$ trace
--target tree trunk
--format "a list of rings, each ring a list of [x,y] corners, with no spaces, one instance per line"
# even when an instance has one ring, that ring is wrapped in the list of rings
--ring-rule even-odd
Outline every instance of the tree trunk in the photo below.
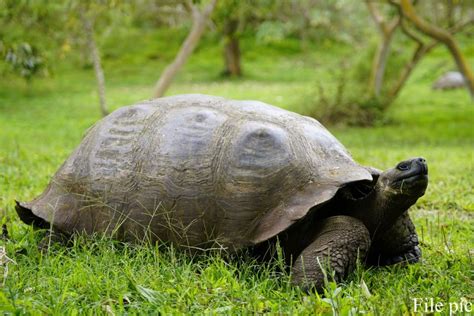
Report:
[[[410,0],[401,0],[399,4],[404,17],[411,21],[416,28],[421,32],[443,43],[448,48],[460,71],[464,76],[467,88],[468,88],[472,99],[474,100],[474,76],[466,60],[453,37],[450,33],[429,23],[418,16]]]
[[[434,39],[430,44],[424,44],[419,37],[418,37],[405,26],[403,22],[401,24],[403,32],[410,38],[417,42],[417,47],[413,54],[411,59],[405,65],[401,72],[397,81],[393,86],[388,94],[388,100],[387,105],[393,102],[400,92],[411,75],[414,69],[421,59],[433,49],[441,43]],[[463,23],[457,26],[455,26],[449,31],[453,34],[462,30],[463,28],[471,23],[469,20],[467,23]]]
[[[379,45],[374,61],[371,78],[371,89],[376,97],[380,96],[381,91],[383,84],[384,74],[390,51],[390,47],[394,33],[390,33],[387,37],[383,37]]]
[[[225,67],[224,74],[230,76],[240,76],[242,75],[240,63],[240,54],[239,39],[233,36],[227,40],[225,46],[225,61],[226,65]]]
[[[396,98],[403,87],[409,78],[413,70],[424,55],[430,51],[435,45],[427,47],[428,46],[418,46],[415,51],[410,61],[406,64],[399,77],[397,81],[388,94],[389,102],[386,102],[389,104]]]
[[[107,108],[105,86],[105,79],[103,69],[101,63],[101,59],[100,54],[95,41],[93,24],[91,20],[83,10],[81,16],[85,33],[87,43],[93,63],[96,79],[101,113],[104,117],[109,113]]]
[[[193,19],[193,24],[190,32],[180,48],[180,49],[173,62],[166,67],[157,83],[156,83],[154,91],[154,97],[157,98],[161,97],[167,89],[178,72],[185,63],[188,58],[194,50],[198,43],[205,29],[207,21],[215,6],[217,0],[212,0],[201,13],[195,5],[191,4]]]
[[[375,54],[369,81],[369,92],[378,97],[380,95],[383,85],[384,76],[387,62],[390,54],[390,48],[393,36],[399,24],[400,19],[398,17],[392,20],[388,25],[378,10],[370,0],[365,0],[370,13],[378,29],[381,39],[378,46],[376,54]]]
[[[449,28],[452,28],[454,25],[454,9],[455,3],[454,5],[453,0],[447,0],[446,7],[446,17],[447,23]]]
[[[224,39],[225,37],[224,54],[225,68],[223,72],[224,76],[241,76],[240,54],[239,39],[236,34],[238,27],[239,21],[235,20],[229,20],[224,27]]]

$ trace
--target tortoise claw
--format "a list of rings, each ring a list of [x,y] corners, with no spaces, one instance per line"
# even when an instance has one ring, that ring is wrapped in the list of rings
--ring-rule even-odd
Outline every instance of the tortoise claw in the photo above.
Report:
[[[411,264],[415,263],[419,261],[421,257],[421,250],[419,246],[415,246],[403,254],[398,254],[394,256],[388,257],[384,257],[380,256],[377,261],[376,265],[381,266],[385,266],[397,264]]]

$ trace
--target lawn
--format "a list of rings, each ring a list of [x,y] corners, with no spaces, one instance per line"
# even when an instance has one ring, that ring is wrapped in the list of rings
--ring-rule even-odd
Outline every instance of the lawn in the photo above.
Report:
[[[449,313],[449,303],[474,302],[474,107],[465,91],[457,90],[442,92],[430,90],[431,83],[440,72],[437,68],[441,61],[451,62],[444,49],[438,49],[423,61],[400,96],[387,113],[387,124],[369,128],[329,128],[351,152],[359,163],[385,169],[408,157],[423,156],[429,163],[430,181],[426,194],[411,211],[422,244],[423,260],[415,265],[368,269],[361,266],[342,284],[329,283],[325,297],[303,292],[289,283],[290,276],[279,271],[277,262],[263,267],[246,255],[231,260],[218,253],[191,258],[170,248],[159,248],[148,245],[125,245],[100,237],[78,237],[71,248],[54,247],[42,255],[35,247],[44,232],[34,230],[19,221],[14,210],[14,200],[29,200],[41,193],[52,175],[81,139],[86,129],[100,118],[92,71],[78,67],[67,59],[60,62],[52,77],[36,81],[30,88],[19,80],[11,77],[0,79],[0,205],[1,223],[7,226],[12,240],[0,242],[14,263],[10,263],[5,278],[0,277],[0,311],[15,314],[66,314],[182,313],[240,313],[244,311],[262,313],[298,313],[365,312],[378,315],[413,313],[414,298],[431,298],[446,305],[443,312]],[[250,42],[243,43],[245,77],[237,80],[219,79],[220,55],[218,47],[206,41],[188,63],[167,94],[204,93],[240,99],[255,99],[296,111],[304,111],[304,101],[317,78],[329,78],[330,64],[343,56],[332,49],[321,48],[310,52],[302,52],[290,40],[277,47],[252,47]],[[128,51],[120,56],[110,55],[105,62],[109,103],[115,108],[149,98],[153,85],[166,58],[153,56],[151,47],[146,46],[142,51]]]

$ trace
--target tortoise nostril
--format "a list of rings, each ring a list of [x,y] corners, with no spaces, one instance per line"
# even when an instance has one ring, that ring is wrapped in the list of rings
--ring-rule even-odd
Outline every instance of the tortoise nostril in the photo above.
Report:
[[[428,173],[428,167],[425,159],[423,158],[417,158],[416,161],[421,168],[421,170],[422,174],[423,174],[427,175]]]

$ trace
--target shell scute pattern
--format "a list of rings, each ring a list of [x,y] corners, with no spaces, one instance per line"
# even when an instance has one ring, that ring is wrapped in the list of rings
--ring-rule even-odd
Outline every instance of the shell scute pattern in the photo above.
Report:
[[[241,126],[233,145],[230,164],[240,171],[235,173],[251,173],[257,176],[265,176],[270,172],[280,169],[290,163],[291,153],[289,138],[287,132],[278,126],[254,121],[245,123]]]
[[[158,99],[119,109],[92,127],[79,146],[58,171],[43,194],[28,205],[36,216],[49,220],[54,217],[53,224],[64,231],[113,232],[123,239],[132,239],[150,235],[153,240],[164,240],[187,246],[206,245],[217,239],[221,245],[236,249],[274,236],[305,215],[311,206],[329,200],[342,184],[352,181],[371,179],[370,174],[354,162],[343,146],[323,127],[315,120],[256,101],[235,101],[211,96],[185,95]]]

